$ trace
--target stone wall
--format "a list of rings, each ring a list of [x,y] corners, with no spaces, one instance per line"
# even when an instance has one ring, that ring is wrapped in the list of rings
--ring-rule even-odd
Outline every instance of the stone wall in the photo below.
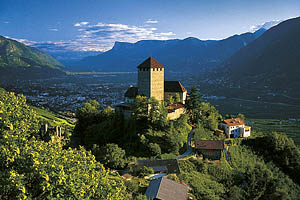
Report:
[[[160,101],[163,101],[164,99],[164,68],[151,68],[151,78],[150,76],[151,84],[151,89],[150,96],[155,98]]]
[[[167,118],[170,120],[174,120],[180,117],[182,113],[183,115],[185,113],[185,109],[184,108],[180,108],[175,110],[173,111],[175,112],[168,113]]]

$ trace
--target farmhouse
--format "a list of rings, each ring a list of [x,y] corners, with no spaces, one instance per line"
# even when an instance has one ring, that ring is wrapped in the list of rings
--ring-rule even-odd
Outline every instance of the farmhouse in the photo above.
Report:
[[[187,194],[188,192],[188,188],[186,185],[179,183],[176,182],[167,178],[168,177],[160,177],[162,178],[155,179],[151,181],[147,189],[145,194],[148,199],[161,200],[187,200],[188,198]]]
[[[224,130],[227,138],[235,138],[244,137],[248,137],[250,136],[251,128],[250,126],[246,126],[244,121],[239,118],[234,118],[232,119],[228,119],[221,121],[223,122],[219,124],[220,128]]]
[[[195,140],[195,148],[198,153],[202,155],[203,155],[204,160],[206,158],[213,160],[220,160],[224,149],[224,141],[222,140]]]

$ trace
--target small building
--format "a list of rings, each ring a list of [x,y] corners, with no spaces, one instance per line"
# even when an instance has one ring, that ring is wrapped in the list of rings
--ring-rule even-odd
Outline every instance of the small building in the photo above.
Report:
[[[173,159],[159,160],[152,159],[148,160],[139,160],[137,161],[136,170],[142,169],[144,166],[149,167],[153,169],[155,173],[172,173],[179,174],[180,172],[180,171],[177,159]]]
[[[179,94],[180,98],[180,103],[185,104],[186,99],[187,95],[187,91],[179,81],[164,81],[164,100],[167,100],[172,95],[175,100],[176,94]],[[178,103],[177,101],[176,103]]]
[[[147,189],[145,194],[148,199],[159,200],[187,200],[188,198],[188,194],[187,196],[188,190],[188,186],[184,185],[185,184],[178,183],[165,177],[162,177],[157,179],[151,180],[151,181]]]
[[[220,160],[224,149],[224,141],[222,140],[195,140],[195,148],[198,153],[203,155],[204,160],[205,159],[207,158],[213,160]]]
[[[170,120],[174,120],[178,118],[183,114],[185,113],[185,109],[183,105],[184,104],[178,103],[180,104],[176,103],[178,104],[172,104],[167,107],[168,112],[167,117]]]
[[[227,138],[235,138],[244,137],[248,137],[250,136],[251,128],[250,126],[246,126],[244,121],[239,118],[235,118],[231,119],[228,119],[224,120],[219,124],[220,128],[224,130]]]

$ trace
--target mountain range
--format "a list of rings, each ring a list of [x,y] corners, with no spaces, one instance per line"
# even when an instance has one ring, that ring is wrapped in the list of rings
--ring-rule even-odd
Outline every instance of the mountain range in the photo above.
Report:
[[[83,59],[67,67],[73,71],[136,71],[136,67],[144,60],[150,56],[154,57],[170,71],[179,72],[201,72],[213,66],[217,66],[229,58],[240,49],[246,46],[257,38],[267,30],[264,29],[260,29],[253,33],[248,32],[240,35],[235,35],[222,40],[202,40],[191,37],[185,39],[161,40],[144,40],[134,43],[120,42],[116,42],[111,50],[107,51],[96,56],[91,56]]]
[[[27,46],[17,41],[0,36],[0,76],[1,82],[20,79],[45,78],[65,74],[62,70],[64,66],[58,61],[49,55],[35,48]]]
[[[227,80],[236,85],[240,85],[248,87],[274,88],[284,90],[291,90],[300,94],[299,90],[300,84],[300,77],[299,79],[300,71],[300,17],[296,18],[290,19],[281,23],[278,25],[273,27],[267,31],[260,37],[245,47],[241,49],[225,62],[220,71],[226,71],[225,76]]]

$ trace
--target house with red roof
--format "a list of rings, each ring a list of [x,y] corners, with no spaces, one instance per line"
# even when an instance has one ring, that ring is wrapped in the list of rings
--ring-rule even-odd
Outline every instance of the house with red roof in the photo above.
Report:
[[[219,128],[224,130],[227,138],[239,138],[248,137],[250,136],[251,128],[250,126],[246,126],[244,121],[242,119],[238,118],[231,118],[233,119],[228,119],[224,120],[218,125],[221,127]]]

